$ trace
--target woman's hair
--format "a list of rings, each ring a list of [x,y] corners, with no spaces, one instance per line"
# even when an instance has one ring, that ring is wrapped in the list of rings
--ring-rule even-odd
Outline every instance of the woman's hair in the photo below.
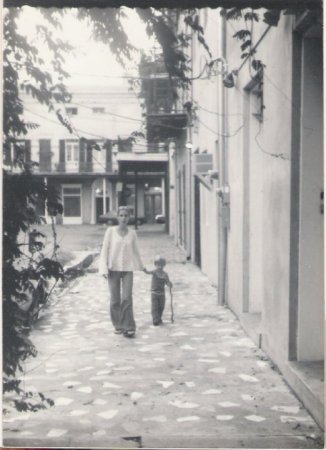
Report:
[[[130,211],[128,207],[126,206],[122,206],[118,207],[118,215],[122,212],[124,211],[125,212],[130,216]]]

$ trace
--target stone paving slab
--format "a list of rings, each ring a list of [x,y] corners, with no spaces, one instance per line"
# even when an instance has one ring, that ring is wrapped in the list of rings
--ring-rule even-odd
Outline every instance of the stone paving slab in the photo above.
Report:
[[[110,321],[107,282],[96,273],[90,273],[74,282],[44,313],[32,334],[32,339],[38,350],[38,356],[26,362],[23,383],[26,390],[39,391],[56,402],[54,407],[34,413],[19,413],[12,410],[3,417],[5,446],[54,447],[147,448],[232,448],[236,447],[257,448],[322,448],[322,433],[312,418],[293,394],[265,355],[247,336],[230,310],[217,305],[216,290],[198,268],[185,261],[184,255],[175,248],[171,240],[162,234],[156,236],[139,233],[139,240],[146,265],[150,267],[154,255],[159,252],[169,260],[167,270],[174,285],[175,322],[171,324],[169,302],[166,307],[163,326],[152,327],[150,311],[150,277],[140,272],[135,273],[134,288],[134,306],[137,331],[135,340],[114,334]]]

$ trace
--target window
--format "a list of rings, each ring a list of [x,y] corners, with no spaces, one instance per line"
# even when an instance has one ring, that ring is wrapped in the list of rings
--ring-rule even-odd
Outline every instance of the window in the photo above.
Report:
[[[49,139],[40,139],[39,142],[39,172],[46,171],[44,172],[51,171],[51,160],[52,156],[51,151],[51,140]]]
[[[81,217],[81,187],[77,185],[73,185],[69,186],[65,185],[67,186],[63,186],[63,212],[65,217]]]
[[[92,109],[93,113],[98,114],[105,113],[105,108],[103,107],[93,107]]]
[[[78,114],[78,110],[77,107],[66,107],[65,109],[67,114],[71,116],[73,115],[77,115]]]
[[[263,72],[261,69],[255,76],[248,84],[245,88],[245,91],[249,94],[250,98],[251,109],[251,113],[261,124],[263,121],[263,115],[265,107],[264,104],[264,95]]]
[[[69,162],[78,162],[79,158],[79,142],[77,141],[66,140],[66,161]]]
[[[11,166],[15,162],[22,163],[31,162],[31,140],[17,140],[8,147],[3,149],[4,157],[4,165]]]

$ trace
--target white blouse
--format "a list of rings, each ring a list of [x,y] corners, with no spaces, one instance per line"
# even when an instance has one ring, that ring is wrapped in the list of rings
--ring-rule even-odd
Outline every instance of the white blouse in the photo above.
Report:
[[[118,233],[117,226],[106,229],[102,248],[99,260],[99,275],[107,274],[108,270],[117,271],[126,271],[143,270],[144,267],[140,255],[137,242],[137,236],[135,231],[128,228],[128,231],[126,235],[122,236]]]

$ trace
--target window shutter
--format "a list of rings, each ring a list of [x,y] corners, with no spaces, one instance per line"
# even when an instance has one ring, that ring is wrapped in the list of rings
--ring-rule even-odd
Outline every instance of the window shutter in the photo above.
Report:
[[[25,143],[25,162],[30,162],[31,160],[31,141],[29,140],[25,140],[24,145]]]
[[[65,140],[59,140],[59,161],[58,170],[60,171],[64,171],[65,169]]]
[[[87,146],[87,162],[90,163],[92,162],[92,153],[93,151],[92,146],[94,143],[94,141],[89,141],[88,145]]]
[[[42,173],[42,171],[48,172],[51,171],[51,140],[49,139],[40,139],[39,142],[39,169]]]
[[[60,163],[64,163],[65,161],[65,142],[64,140],[60,140],[59,143],[59,161]]]
[[[12,162],[11,153],[11,144],[7,143],[3,145],[3,164],[7,166],[11,166]]]
[[[85,138],[84,140],[83,138],[79,140],[79,161],[80,163],[84,163],[85,161],[85,151],[86,145]]]
[[[109,140],[108,139],[105,143],[104,147],[106,152],[106,170],[107,172],[111,172],[112,170],[112,142]]]

